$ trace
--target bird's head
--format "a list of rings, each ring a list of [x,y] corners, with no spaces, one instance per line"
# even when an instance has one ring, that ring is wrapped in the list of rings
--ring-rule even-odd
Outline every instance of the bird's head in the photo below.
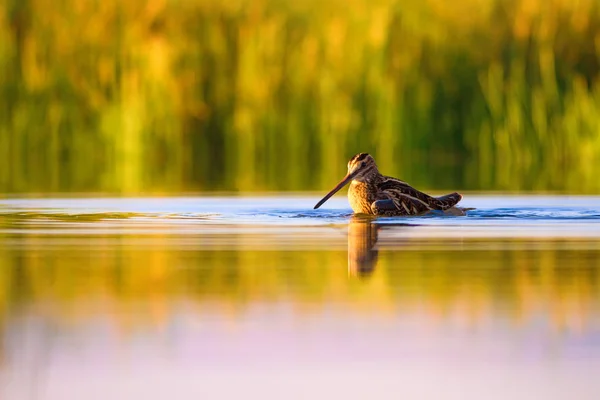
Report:
[[[316,204],[314,208],[317,209],[332,196],[343,187],[352,180],[363,181],[368,179],[368,177],[378,173],[378,169],[372,156],[366,153],[359,153],[352,157],[349,161],[347,166],[348,170],[347,174],[324,198]]]
[[[363,181],[367,177],[373,174],[378,173],[377,166],[374,159],[370,154],[366,153],[359,153],[352,157],[349,161],[347,166],[348,170],[346,178],[350,177],[349,181],[352,180]]]

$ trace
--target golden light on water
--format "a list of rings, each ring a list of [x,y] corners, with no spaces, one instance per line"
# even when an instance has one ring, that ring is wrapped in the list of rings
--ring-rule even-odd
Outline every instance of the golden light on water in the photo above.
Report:
[[[370,219],[348,216],[346,200],[333,197],[323,210],[311,210],[315,198],[287,196],[262,197],[14,199],[1,201],[0,235],[0,396],[19,399],[36,396],[47,400],[102,396],[162,399],[180,394],[212,398],[267,397],[302,398],[301,386],[332,397],[356,398],[393,392],[418,398],[483,398],[489,391],[516,399],[573,395],[586,400],[598,390],[588,371],[598,368],[596,339],[600,326],[600,265],[595,198],[565,196],[468,196],[463,200],[468,208],[475,202],[479,208],[461,216],[432,216]]]
[[[584,331],[597,307],[600,281],[593,271],[600,266],[597,250],[514,250],[511,246],[528,245],[528,240],[507,242],[507,250],[469,249],[469,242],[463,242],[461,251],[450,249],[429,251],[426,244],[403,243],[400,248],[378,248],[378,256],[364,253],[367,236],[348,241],[348,251],[332,250],[297,251],[272,249],[261,251],[174,250],[170,248],[119,246],[113,237],[104,246],[102,238],[96,238],[79,247],[39,246],[35,243],[45,243],[44,238],[19,239],[20,245],[2,256],[3,319],[10,318],[10,310],[21,307],[51,307],[64,322],[94,318],[88,311],[89,301],[98,302],[111,311],[107,314],[126,318],[128,308],[140,303],[143,308],[136,311],[134,319],[140,322],[145,318],[154,323],[166,323],[163,318],[177,302],[235,310],[232,318],[254,304],[288,302],[311,305],[303,312],[311,313],[332,302],[355,312],[380,313],[389,317],[423,310],[430,318],[442,321],[455,318],[469,324],[484,324],[492,315],[501,314],[517,325],[540,316],[546,318],[555,331]],[[362,221],[350,225],[350,234],[355,234],[363,227]],[[235,240],[244,242],[243,236]]]

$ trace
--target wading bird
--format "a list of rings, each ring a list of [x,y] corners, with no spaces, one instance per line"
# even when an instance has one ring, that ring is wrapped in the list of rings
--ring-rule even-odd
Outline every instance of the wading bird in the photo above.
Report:
[[[348,173],[326,196],[315,205],[314,209],[318,208],[343,187],[351,181],[348,196],[351,207],[355,213],[389,216],[397,216],[418,215],[434,210],[446,211],[455,206],[463,197],[458,192],[439,197],[433,197],[417,190],[404,182],[394,178],[381,175],[372,156],[366,153],[359,153],[350,159],[348,163]]]

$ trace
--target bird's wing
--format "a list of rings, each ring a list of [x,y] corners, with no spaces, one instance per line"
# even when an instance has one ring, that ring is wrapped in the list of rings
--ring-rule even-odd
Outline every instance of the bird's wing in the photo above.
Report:
[[[460,201],[462,197],[459,193],[454,193],[438,198],[428,195],[412,187],[407,183],[391,177],[386,177],[377,185],[380,192],[385,194],[389,198],[393,199],[397,197],[400,199],[408,197],[415,202],[419,203],[418,209],[424,208],[424,211],[431,210],[445,210],[453,206]]]
[[[389,213],[395,215],[418,215],[430,211],[424,204],[404,194],[391,192],[386,194],[388,198],[375,201],[371,205],[372,212],[376,215],[384,215]]]
[[[384,177],[384,179],[378,186],[379,190],[388,196],[388,198],[401,200],[408,198],[414,203],[419,203],[419,208],[423,208],[426,210],[438,209],[435,203],[435,198],[415,189],[406,183],[395,178],[388,177]]]

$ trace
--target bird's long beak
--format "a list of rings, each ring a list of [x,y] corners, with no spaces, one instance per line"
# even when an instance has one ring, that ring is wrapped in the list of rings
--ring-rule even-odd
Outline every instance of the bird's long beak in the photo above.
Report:
[[[334,188],[317,203],[314,207],[314,210],[318,208],[342,188],[356,176],[357,171],[353,171],[355,172],[349,173],[334,187]]]

